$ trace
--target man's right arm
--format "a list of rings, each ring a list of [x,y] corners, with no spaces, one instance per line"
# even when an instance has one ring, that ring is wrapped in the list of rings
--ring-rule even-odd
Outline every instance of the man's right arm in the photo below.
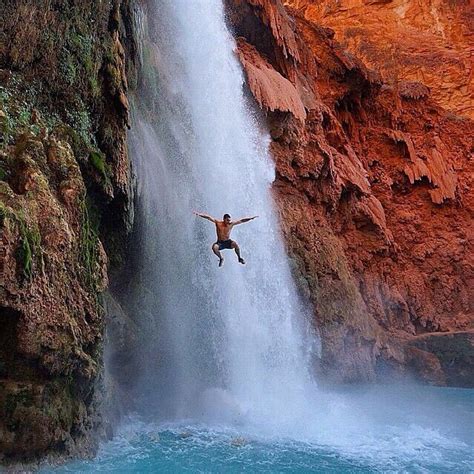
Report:
[[[206,214],[200,213],[194,211],[194,214],[198,216],[208,220],[214,223],[218,222],[216,220],[216,219]]]

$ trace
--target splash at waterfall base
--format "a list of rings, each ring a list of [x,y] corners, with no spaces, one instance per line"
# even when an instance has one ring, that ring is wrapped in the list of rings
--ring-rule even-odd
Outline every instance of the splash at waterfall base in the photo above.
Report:
[[[384,387],[362,387],[328,393],[317,398],[318,406],[312,407],[317,417],[307,417],[306,426],[312,425],[313,434],[310,439],[301,434],[296,438],[287,438],[277,431],[264,433],[261,425],[258,430],[244,423],[224,422],[208,424],[196,420],[156,424],[145,417],[125,420],[114,440],[103,445],[94,460],[73,463],[57,469],[46,468],[40,472],[73,472],[90,473],[99,471],[148,473],[157,472],[264,472],[268,473],[281,472],[305,473],[309,472],[360,473],[403,472],[458,473],[471,472],[474,466],[472,430],[468,424],[474,421],[474,394],[472,390],[434,388],[415,386],[388,386]]]

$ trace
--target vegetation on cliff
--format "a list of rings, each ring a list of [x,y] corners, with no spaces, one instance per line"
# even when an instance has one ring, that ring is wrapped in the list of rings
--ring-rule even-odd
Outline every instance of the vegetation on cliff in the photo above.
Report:
[[[49,452],[64,454],[89,449],[101,428],[99,407],[104,331],[104,313],[101,294],[107,286],[108,263],[104,247],[125,239],[129,228],[130,176],[126,145],[126,129],[128,122],[124,50],[120,40],[127,35],[121,12],[128,12],[128,2],[36,2],[22,0],[3,2],[1,15],[0,45],[0,216],[1,246],[0,361],[0,452],[6,461],[18,459],[30,460]],[[120,252],[115,248],[115,261],[120,261]]]

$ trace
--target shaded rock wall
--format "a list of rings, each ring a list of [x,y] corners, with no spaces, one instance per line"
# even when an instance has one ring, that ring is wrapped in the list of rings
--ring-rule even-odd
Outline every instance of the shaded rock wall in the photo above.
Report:
[[[344,48],[356,55],[368,66],[380,72],[385,81],[394,85],[398,80],[419,81],[431,89],[433,99],[445,108],[459,114],[474,119],[474,78],[472,62],[474,51],[474,8],[471,0],[457,0],[453,1],[431,0],[424,1],[412,0],[367,1],[363,0],[285,0],[286,4],[299,10],[304,17],[315,24],[332,28],[335,32],[336,38]]]
[[[101,295],[108,283],[107,269],[118,269],[132,218],[130,172],[126,146],[126,129],[128,122],[127,78],[125,72],[125,46],[132,57],[133,41],[127,37],[127,23],[130,17],[128,1],[107,1],[101,2],[8,0],[1,5],[0,20],[0,229],[1,236],[0,279],[0,454],[4,461],[32,460],[47,453],[66,454],[87,451],[95,445],[96,434],[104,428],[100,415],[104,329],[104,313]]]
[[[472,174],[472,121],[447,113],[433,102],[425,85],[406,81],[389,85],[377,72],[369,70],[336,42],[332,31],[308,21],[300,11],[282,8],[280,1],[258,0],[228,0],[228,18],[238,40],[238,52],[247,75],[248,85],[260,106],[267,111],[277,172],[274,190],[296,277],[301,289],[314,304],[316,321],[322,336],[321,374],[333,381],[366,381],[411,374],[430,383],[470,385],[466,370],[471,356],[453,357],[450,366],[457,376],[447,374],[439,344],[418,344],[420,335],[436,334],[441,342],[453,332],[463,333],[468,345],[473,327],[473,294],[472,213],[473,209]]]

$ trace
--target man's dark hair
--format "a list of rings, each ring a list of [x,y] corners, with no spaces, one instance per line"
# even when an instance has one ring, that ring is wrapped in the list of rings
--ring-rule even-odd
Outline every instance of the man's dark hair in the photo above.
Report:
[[[230,220],[231,216],[228,214],[224,214],[223,219],[229,218]]]

